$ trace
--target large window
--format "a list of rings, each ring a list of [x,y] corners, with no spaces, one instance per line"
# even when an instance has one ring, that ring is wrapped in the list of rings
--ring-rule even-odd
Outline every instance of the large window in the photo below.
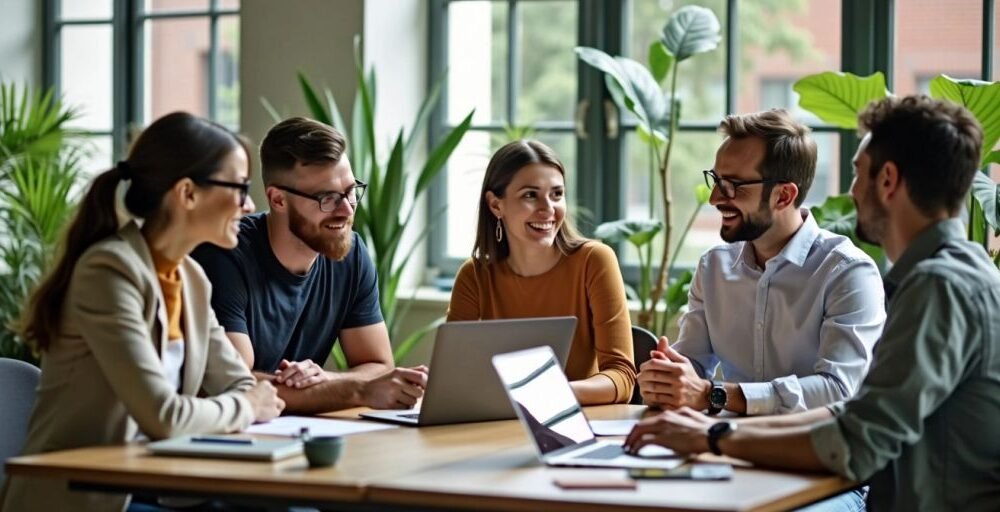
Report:
[[[99,173],[125,152],[130,132],[169,112],[183,110],[215,120],[233,129],[238,129],[239,84],[238,80],[239,0],[47,0],[45,14],[48,45],[46,49],[45,82],[63,96],[68,104],[79,108],[81,115],[71,126],[88,136],[92,150],[84,170]]]
[[[693,187],[702,180],[700,170],[712,167],[720,138],[715,129],[724,114],[784,107],[813,128],[819,147],[817,176],[805,202],[808,207],[845,190],[850,180],[850,157],[857,139],[853,133],[831,128],[798,107],[792,84],[805,74],[840,69],[862,74],[883,70],[898,93],[926,90],[928,80],[942,71],[961,77],[991,79],[989,68],[1000,56],[984,32],[984,17],[1000,19],[993,8],[994,0],[958,0],[946,3],[929,0],[618,0],[433,0],[431,8],[431,76],[448,72],[443,105],[432,126],[432,134],[458,122],[475,107],[474,125],[441,178],[432,203],[448,205],[447,223],[432,232],[430,261],[447,274],[471,253],[482,177],[491,152],[508,140],[528,134],[553,146],[566,165],[572,214],[587,232],[600,222],[624,218],[646,218],[649,214],[648,148],[639,141],[633,118],[617,111],[607,94],[601,73],[577,61],[572,50],[575,45],[592,46],[646,63],[646,51],[674,10],[691,3],[712,9],[722,24],[723,39],[717,50],[682,63],[679,86],[684,108],[672,162],[676,227],[687,220],[695,205]],[[698,212],[677,263],[692,265],[700,253],[718,242],[718,214],[706,205]],[[637,260],[625,245],[618,253],[628,271]]]

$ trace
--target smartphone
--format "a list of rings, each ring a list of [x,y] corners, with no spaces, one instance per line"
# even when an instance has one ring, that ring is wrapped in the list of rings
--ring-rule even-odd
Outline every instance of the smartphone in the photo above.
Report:
[[[732,478],[733,470],[732,465],[721,463],[686,463],[672,469],[650,468],[634,468],[629,470],[629,476],[634,479],[680,479],[703,480],[728,480]]]

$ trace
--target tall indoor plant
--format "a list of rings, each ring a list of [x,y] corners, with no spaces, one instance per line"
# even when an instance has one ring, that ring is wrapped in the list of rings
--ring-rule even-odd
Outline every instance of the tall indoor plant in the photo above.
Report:
[[[355,37],[355,69],[357,84],[350,124],[345,121],[329,89],[317,90],[301,71],[298,80],[311,115],[317,120],[338,128],[347,136],[352,167],[357,178],[369,184],[363,205],[355,211],[354,229],[364,238],[378,272],[380,306],[392,339],[399,340],[401,321],[407,309],[398,307],[399,286],[405,267],[416,247],[424,240],[433,221],[443,213],[444,205],[434,212],[411,246],[402,248],[402,237],[405,229],[412,221],[420,200],[467,132],[472,120],[472,111],[458,125],[444,133],[422,163],[414,162],[417,144],[425,130],[428,116],[438,102],[442,79],[435,84],[420,106],[416,117],[408,132],[404,126],[398,129],[391,145],[385,154],[380,153],[375,122],[376,75],[373,69],[364,70],[360,53],[360,38]],[[424,335],[441,322],[435,321],[412,333],[398,343],[394,355],[395,362],[400,363]],[[276,121],[282,119],[267,101],[262,101]],[[340,365],[345,363],[336,345],[334,355]]]
[[[27,296],[46,268],[62,229],[72,213],[76,202],[76,186],[79,180],[82,149],[64,126],[76,116],[75,110],[64,106],[52,90],[44,91],[0,83],[0,357],[10,357],[37,363],[36,355],[17,334],[14,323],[20,315]]]
[[[670,159],[678,128],[681,106],[677,91],[679,67],[682,62],[696,55],[715,50],[721,38],[719,21],[710,9],[697,6],[686,6],[677,10],[666,23],[659,38],[650,45],[648,68],[629,58],[609,55],[595,48],[577,47],[576,51],[581,60],[603,72],[607,88],[618,107],[631,113],[637,118],[639,139],[647,145],[649,152],[649,219],[616,221],[598,226],[595,235],[610,243],[628,240],[639,252],[640,274],[637,293],[640,303],[638,323],[659,333],[664,332],[669,316],[686,303],[686,289],[691,277],[689,272],[681,276],[671,276],[677,252],[700,207],[708,199],[709,191],[705,185],[698,185],[696,192],[698,202],[684,226],[675,249],[670,243],[674,222]],[[658,263],[654,261],[653,240],[663,235],[663,247]],[[659,315],[659,302],[667,298],[666,312]],[[656,219],[657,195],[663,220]],[[660,85],[666,78],[669,84],[667,92]]]
[[[857,115],[872,101],[883,98],[890,94],[886,87],[884,76],[879,71],[863,78],[849,73],[825,72],[807,76],[796,82],[793,88],[800,95],[800,106],[826,122],[845,129],[857,130]],[[939,75],[930,82],[930,93],[932,97],[954,102],[967,108],[981,124],[984,134],[981,165],[985,170],[990,164],[1000,164],[1000,150],[995,149],[1000,136],[1000,82],[987,82],[976,80],[954,79],[945,75]],[[987,247],[990,230],[994,236],[1000,236],[1000,188],[984,173],[976,173],[968,205],[968,238]],[[841,218],[854,219],[853,201],[844,196],[829,199],[825,207],[837,202]],[[849,228],[851,232],[846,234],[853,235],[853,225],[839,221],[840,228]],[[1000,253],[993,253],[994,260],[1000,267]]]

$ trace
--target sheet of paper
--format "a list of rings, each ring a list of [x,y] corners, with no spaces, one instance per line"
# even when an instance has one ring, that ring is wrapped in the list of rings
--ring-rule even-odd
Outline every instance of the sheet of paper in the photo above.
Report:
[[[395,425],[384,424],[371,422],[313,417],[291,416],[282,416],[265,423],[251,425],[244,431],[251,434],[262,434],[294,437],[299,435],[301,428],[307,427],[311,436],[344,436],[359,433],[399,428]]]
[[[626,436],[636,424],[637,420],[632,419],[630,420],[591,420],[589,423],[596,436]]]

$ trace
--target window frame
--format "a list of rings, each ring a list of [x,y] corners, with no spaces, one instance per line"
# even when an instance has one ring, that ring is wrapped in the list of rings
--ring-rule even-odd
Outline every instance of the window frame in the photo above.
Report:
[[[150,20],[194,18],[209,18],[209,41],[208,106],[209,118],[215,121],[218,117],[217,93],[218,89],[218,66],[220,50],[219,21],[226,17],[240,17],[240,8],[223,8],[220,0],[209,0],[206,9],[167,10],[144,12],[145,0],[112,0],[112,17],[77,20],[61,20],[60,15],[62,2],[67,0],[43,0],[43,85],[54,90],[58,96],[62,89],[60,64],[62,28],[66,26],[111,25],[112,32],[112,130],[80,130],[81,135],[88,137],[112,137],[112,161],[126,154],[132,128],[142,126],[151,121],[143,118],[145,22]]]

